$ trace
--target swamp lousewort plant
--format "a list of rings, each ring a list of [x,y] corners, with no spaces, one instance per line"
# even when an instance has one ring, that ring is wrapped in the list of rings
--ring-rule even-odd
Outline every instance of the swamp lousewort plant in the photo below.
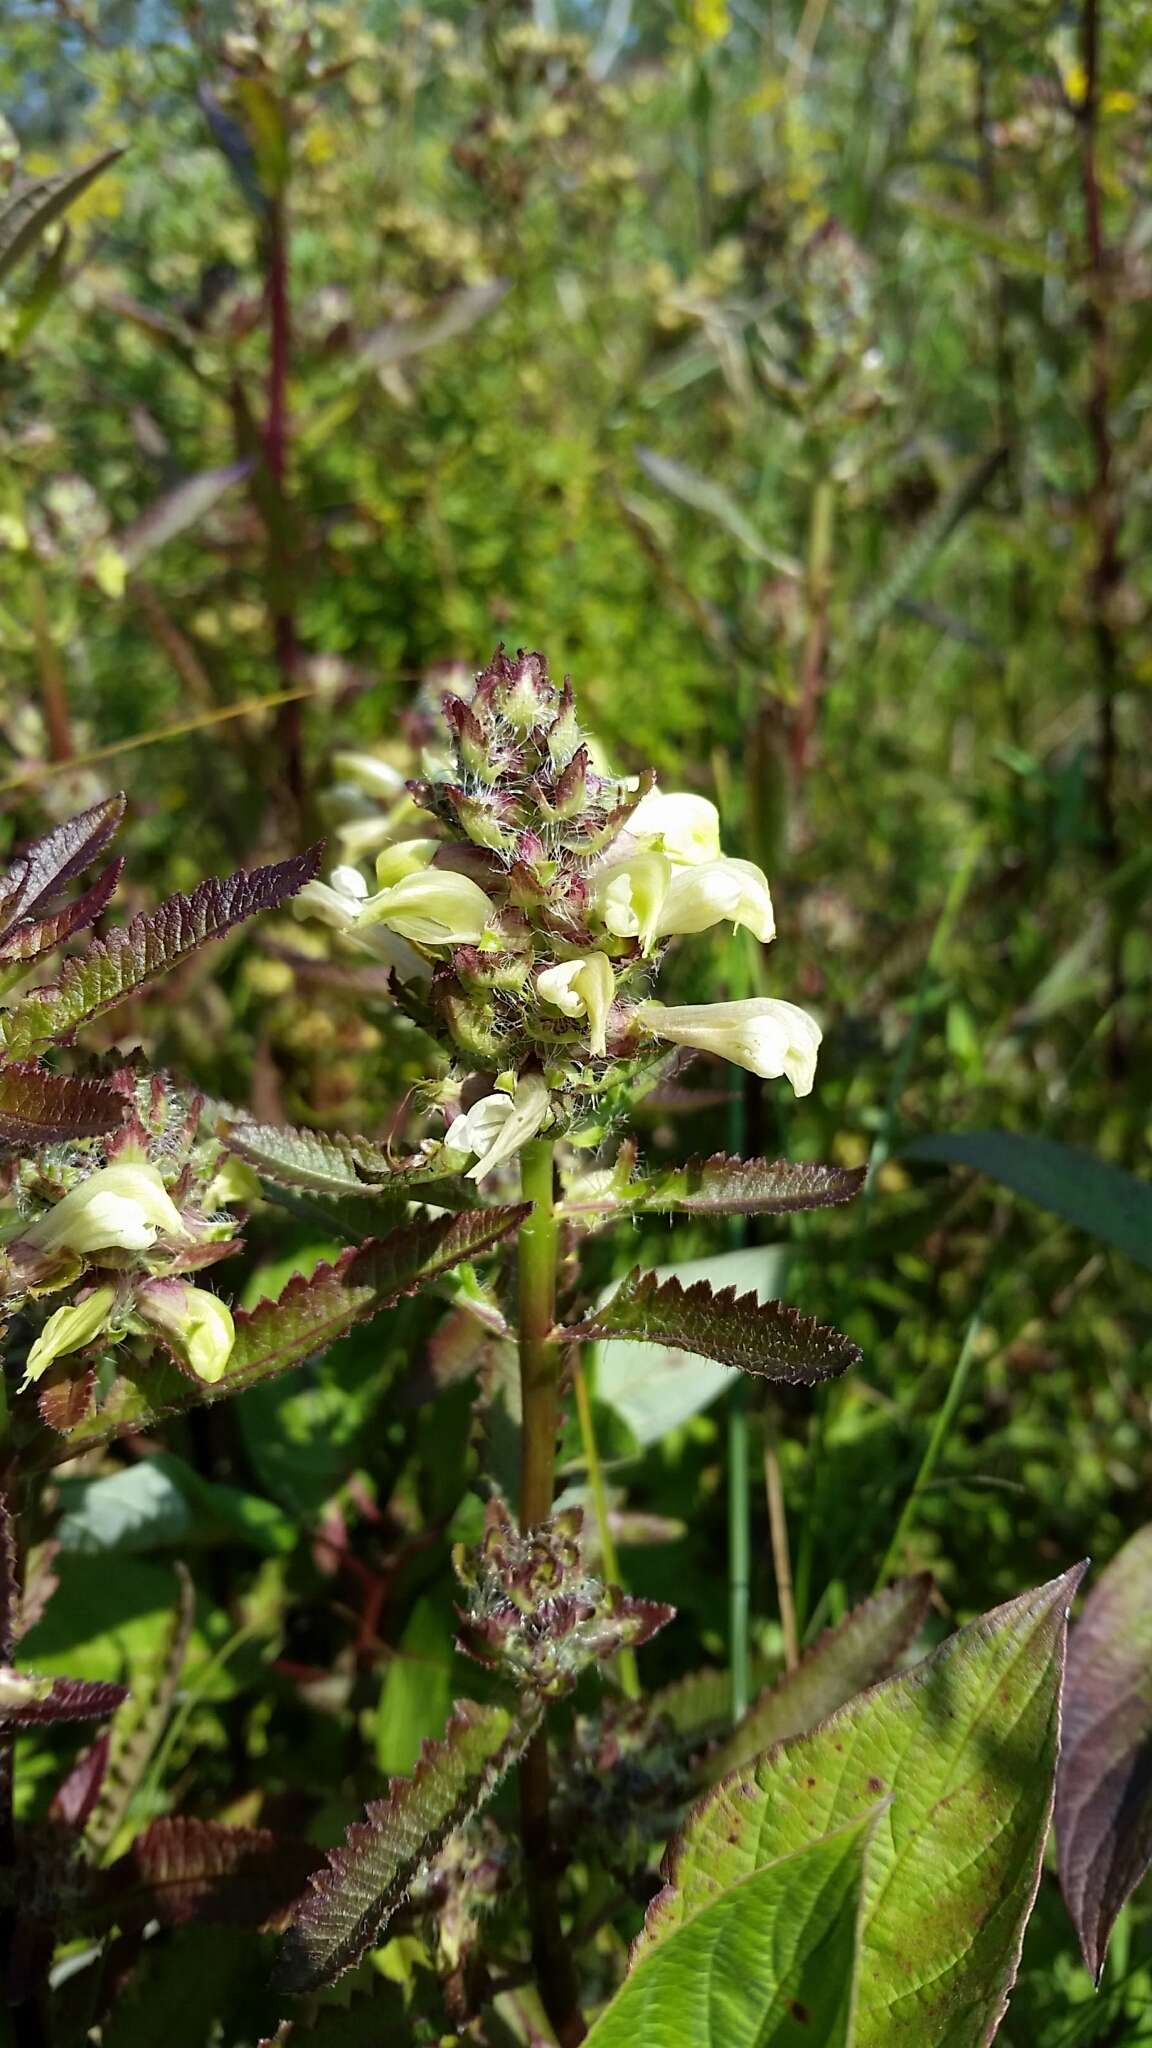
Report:
[[[892,1675],[924,1619],[930,1583],[898,1581],[852,1612],[732,1724],[726,1687],[707,1671],[644,1699],[634,1655],[674,1614],[620,1586],[582,1348],[593,1340],[654,1343],[770,1380],[811,1387],[859,1360],[850,1338],[780,1302],[635,1270],[598,1303],[579,1254],[598,1227],[646,1214],[778,1216],[850,1200],[861,1171],[722,1156],[647,1169],[627,1132],[630,1105],[695,1050],[806,1093],[813,1085],[820,1026],[783,999],[666,1007],[656,991],[669,942],[727,923],[768,944],[775,931],[768,881],[755,865],[725,856],[711,803],[604,772],[540,656],[499,653],[465,698],[445,700],[449,747],[409,783],[369,756],[339,762],[358,795],[337,826],[337,864],[320,882],[317,852],[175,898],[70,957],[51,986],[28,988],[28,965],[91,924],[113,894],[118,863],[71,901],[66,892],[112,836],[122,806],[105,803],[26,848],[0,883],[0,1281],[6,1398],[0,1538],[0,1960],[15,2041],[72,2048],[75,2010],[103,2027],[125,1976],[148,1965],[159,1932],[200,1920],[284,1933],[271,1986],[258,1963],[262,2046],[357,2039],[515,2041],[580,2042],[593,2006],[595,2048],[649,2041],[746,2048],[780,2020],[844,2048],[982,2048],[1001,2016],[1036,1884],[1051,1801],[1064,1622],[1075,1573],[964,1629],[912,1673]],[[450,1345],[505,1395],[501,1427],[518,1435],[519,1481],[487,1474],[481,1540],[455,1545],[460,1647],[483,1674],[484,1701],[458,1700],[443,1732],[325,1856],[297,1836],[156,1810],[157,1743],[195,1617],[187,1582],[161,1692],[135,1716],[120,1685],[16,1670],[16,1644],[40,1593],[20,1585],[26,1532],[42,1524],[50,1469],[82,1453],[98,1463],[122,1439],[143,1450],[169,1419],[266,1382],[453,1269]],[[390,1000],[425,1034],[430,1071],[413,1096],[423,1132],[405,1155],[372,1136],[334,1135],[225,1114],[119,1053],[88,1078],[44,1064],[83,1025],[252,911],[295,898],[297,910],[385,969]],[[209,1270],[239,1247],[239,1215],[260,1191],[328,1218],[347,1250],[249,1310],[231,1306]],[[61,1781],[46,1821],[14,1824],[11,1769],[17,1730],[105,1718],[112,1726]],[[586,1551],[581,1504],[556,1498],[558,1443],[571,1389],[596,1521],[597,1557]],[[421,1956],[403,1988],[364,1965],[361,2006],[328,1989],[384,1939],[397,1915]],[[943,1880],[964,1886],[965,1940],[921,1902]],[[490,1801],[513,1766],[519,1778],[519,1830]],[[510,1285],[490,1284],[475,1265],[493,1251],[511,1258]],[[73,1975],[49,1986],[58,1942],[72,1943]],[[623,1943],[648,1911],[622,1986]],[[116,1971],[105,1972],[103,1936],[115,1932]],[[662,1890],[653,1864],[671,1834]]]

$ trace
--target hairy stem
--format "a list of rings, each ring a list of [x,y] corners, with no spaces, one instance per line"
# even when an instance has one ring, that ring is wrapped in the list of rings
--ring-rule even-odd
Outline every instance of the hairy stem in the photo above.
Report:
[[[552,1334],[555,1322],[558,1225],[554,1202],[554,1146],[551,1140],[533,1140],[521,1152],[522,1197],[533,1206],[518,1238],[520,1383],[522,1404],[520,1526],[525,1532],[546,1519],[552,1507],[560,1410],[560,1353]],[[558,1898],[557,1863],[550,1819],[551,1789],[547,1735],[538,1731],[520,1764],[520,1816],[531,1929],[533,1964],[545,2010],[561,2048],[574,2048],[585,2036],[572,1957],[563,1932]]]

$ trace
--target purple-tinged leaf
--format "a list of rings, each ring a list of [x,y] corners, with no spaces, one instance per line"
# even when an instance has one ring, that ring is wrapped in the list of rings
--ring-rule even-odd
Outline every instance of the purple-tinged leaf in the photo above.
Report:
[[[118,1127],[124,1120],[128,1106],[126,1095],[103,1082],[54,1074],[32,1062],[16,1061],[0,1065],[0,1148],[28,1151],[46,1145],[105,1133]]]
[[[40,236],[63,214],[97,177],[123,154],[123,149],[114,148],[81,166],[45,176],[37,176],[18,182],[0,202],[0,279],[4,278],[34,245]]]
[[[99,1896],[121,1926],[140,1926],[153,1919],[168,1928],[196,1922],[257,1928],[282,1926],[320,1860],[320,1852],[304,1841],[261,1828],[242,1828],[197,1818],[170,1816],[151,1823],[136,1837],[129,1851],[108,1869]]]
[[[157,500],[114,540],[113,545],[129,570],[135,570],[146,557],[200,520],[229,490],[249,477],[253,464],[244,460],[191,476]]]
[[[457,1173],[425,1162],[420,1156],[392,1161],[372,1140],[358,1136],[243,1121],[221,1125],[220,1134],[229,1149],[272,1184],[321,1194],[368,1197],[393,1192],[403,1195],[411,1187],[459,1177]]]
[[[126,808],[126,798],[121,792],[64,821],[24,848],[14,859],[5,875],[0,878],[0,933],[5,933],[16,916],[28,917],[96,859],[117,832]]]
[[[188,895],[179,894],[94,943],[83,956],[66,961],[57,983],[30,993],[4,1019],[5,1043],[10,1057],[24,1057],[50,1042],[70,1039],[80,1024],[90,1021],[252,915],[277,906],[296,893],[317,872],[322,848],[317,845],[301,856],[219,880],[207,879]]]
[[[0,940],[0,963],[32,962],[56,948],[76,932],[92,925],[103,912],[117,887],[124,864],[119,858],[110,863],[91,887],[75,900],[43,916],[19,916]]]
[[[760,1302],[754,1293],[737,1294],[735,1286],[714,1292],[705,1280],[685,1288],[677,1279],[662,1280],[637,1268],[626,1278],[615,1295],[582,1324],[564,1330],[565,1339],[620,1339],[659,1343],[713,1359],[756,1376],[795,1385],[812,1385],[836,1376],[862,1359],[859,1347],[847,1337],[779,1301]]]
[[[805,1652],[798,1666],[761,1692],[729,1736],[702,1759],[699,1776],[710,1783],[752,1762],[777,1742],[807,1731],[855,1696],[889,1675],[916,1637],[927,1615],[934,1583],[930,1573],[899,1580],[853,1609],[837,1627],[825,1631]]]
[[[102,1405],[56,1445],[46,1462],[57,1463],[87,1448],[151,1426],[162,1415],[220,1400],[302,1363],[354,1328],[464,1261],[486,1253],[517,1230],[528,1212],[524,1204],[471,1211],[408,1225],[380,1241],[371,1240],[346,1252],[335,1264],[320,1264],[310,1276],[295,1276],[276,1300],[264,1300],[251,1310],[235,1312],[236,1341],[223,1377],[212,1385],[190,1379],[173,1365],[153,1362],[130,1378],[126,1372],[116,1381]]]
[[[1152,1527],[1142,1528],[1119,1552],[1090,1593],[1070,1639],[1064,1698],[1062,1752],[1057,1776],[1056,1823],[1062,1889],[1088,1969],[1098,1981],[1117,1915],[1152,1863]]]
[[[789,1738],[699,1800],[664,1861],[665,1887],[651,1903],[632,1968],[718,1897],[776,1860],[823,1838],[877,1802],[888,1800],[887,1813],[873,1835],[862,1910],[853,2048],[985,2048],[998,2031],[1016,1975],[1024,1929],[1036,1895],[1053,1799],[1067,1615],[1083,1566],[971,1622],[916,1666],[858,1695],[809,1733]]]
[[[111,1741],[110,1733],[106,1729],[95,1742],[83,1752],[54,1793],[50,1808],[50,1816],[78,1834],[82,1833],[98,1802],[108,1766]]]
[[[391,1780],[387,1796],[370,1804],[363,1821],[352,1825],[342,1847],[329,1852],[325,1867],[316,1873],[286,1935],[276,1975],[281,1988],[302,1993],[332,1983],[376,1945],[397,1906],[449,1837],[491,1797],[506,1772],[522,1753],[539,1722],[539,1710],[525,1709],[517,1717],[500,1706],[458,1702],[442,1739],[426,1742],[412,1775]]]
[[[102,1718],[114,1712],[128,1697],[127,1689],[115,1684],[23,1673],[5,1664],[0,1667],[0,1728],[29,1727],[48,1723],[69,1722]]]

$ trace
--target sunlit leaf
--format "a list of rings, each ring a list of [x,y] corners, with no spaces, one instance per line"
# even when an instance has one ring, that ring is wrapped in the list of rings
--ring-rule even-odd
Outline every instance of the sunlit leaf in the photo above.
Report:
[[[41,236],[124,151],[112,148],[81,167],[22,181],[15,185],[0,202],[0,280],[7,276]]]
[[[760,1302],[754,1293],[738,1294],[734,1286],[715,1292],[704,1279],[686,1288],[676,1279],[660,1280],[656,1274],[636,1268],[606,1304],[565,1335],[587,1339],[634,1338],[701,1354],[756,1376],[795,1385],[812,1385],[837,1375],[861,1360],[860,1348],[843,1334],[781,1302]]]
[[[351,1827],[341,1848],[330,1851],[324,1868],[316,1873],[285,1939],[277,1975],[281,1987],[300,1992],[333,1982],[376,1945],[393,1912],[414,1880],[457,1828],[491,1797],[505,1773],[523,1752],[540,1715],[526,1706],[518,1717],[499,1706],[484,1707],[465,1701],[458,1703],[441,1740],[427,1743],[411,1777],[392,1780],[386,1797],[370,1804],[364,1820]]]
[[[1152,1863],[1152,1526],[1146,1526],[1127,1542],[1093,1588],[1070,1638],[1064,1701],[1062,1753],[1057,1777],[1056,1822],[1062,1887],[1088,1969],[1099,1978],[1117,1915]]]
[[[694,1809],[665,1862],[666,1886],[650,1906],[636,1961],[666,1940],[729,1887],[858,1817],[870,1802],[889,1801],[873,1835],[865,1878],[854,2048],[983,2048],[996,2031],[1015,1978],[1024,1928],[1036,1893],[1052,1803],[1067,1611],[1083,1566],[967,1625],[922,1663],[850,1701],[813,1732],[784,1742],[707,1794]]]
[[[83,956],[67,961],[56,984],[31,992],[2,1021],[8,1055],[25,1056],[51,1041],[70,1038],[80,1024],[90,1021],[255,913],[272,908],[296,893],[318,870],[321,848],[315,847],[301,856],[225,878],[204,880],[190,895],[173,895],[154,912],[139,914],[131,923],[94,942]]]
[[[65,884],[89,867],[112,839],[122,821],[127,801],[122,793],[97,803],[86,811],[64,821],[27,846],[11,861],[7,870],[0,878],[0,935],[7,937],[15,921],[30,917],[58,894]]]
[[[878,1808],[827,1835],[779,1857],[719,1893],[658,1946],[643,1953],[616,1996],[588,2034],[589,2048],[747,2048],[850,2048],[860,1900],[870,1839]]]
[[[223,1125],[220,1132],[230,1150],[273,1184],[332,1196],[379,1197],[383,1192],[404,1195],[409,1188],[458,1176],[435,1165],[426,1165],[422,1158],[391,1160],[374,1142],[358,1136],[314,1131],[290,1126],[261,1125],[247,1120]]]
[[[862,1691],[888,1675],[915,1638],[928,1612],[933,1582],[928,1573],[898,1581],[852,1610],[837,1627],[828,1630],[806,1651],[799,1665],[761,1693],[727,1739],[703,1760],[702,1774],[712,1781],[753,1761],[780,1740],[806,1731]]]

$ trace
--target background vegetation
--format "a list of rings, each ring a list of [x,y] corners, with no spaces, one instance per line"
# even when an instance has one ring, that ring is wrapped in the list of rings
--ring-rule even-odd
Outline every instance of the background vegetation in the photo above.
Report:
[[[752,1407],[751,1650],[777,1659],[782,1639],[759,1462],[783,1483],[802,1632],[838,1618],[888,1564],[936,1574],[936,1633],[1091,1554],[1102,1565],[1149,1514],[1149,1255],[1127,1256],[1081,1179],[1046,1180],[1044,1207],[906,1152],[933,1134],[995,1129],[1072,1144],[1139,1171],[1149,1135],[1149,572],[1147,560],[1151,22],[1141,6],[901,0],[485,5],[50,5],[10,4],[1,61],[3,175],[31,175],[123,149],[0,309],[0,843],[123,786],[130,796],[128,908],[231,865],[292,853],[322,826],[336,748],[373,747],[405,766],[444,680],[522,642],[573,672],[608,761],[717,798],[730,846],[770,871],[780,928],[767,985],[818,1010],[828,1029],[815,1093],[805,1102],[713,1075],[647,1117],[646,1152],[744,1147],[876,1168],[857,1209],[800,1221],[788,1239],[788,1297],[852,1334],[866,1362],[833,1390]],[[418,1302],[343,1343],[323,1363],[186,1426],[163,1487],[117,1511],[108,1458],[60,1478],[52,1606],[26,1647],[38,1669],[138,1683],[163,1650],[178,1556],[194,1574],[198,1614],[178,1712],[137,1802],[340,1829],[375,1770],[406,1769],[457,1691],[450,1543],[476,1523],[472,1382],[426,1397],[436,1304]],[[264,1117],[382,1133],[422,1057],[413,1030],[363,994],[290,962],[305,942],[287,919],[212,951],[106,1033]],[[651,1683],[728,1656],[721,1590],[741,1501],[726,1484],[726,1411],[717,1405],[617,1445],[618,1531],[629,1588],[677,1603],[680,1621],[644,1654]],[[1053,1883],[1044,1881],[1004,2039],[1021,2047],[1152,2040],[1152,1919],[1136,1899],[1095,2000]],[[149,2012],[193,1947],[206,2001],[165,2015],[169,2048],[206,2043],[242,1953],[196,1929],[154,1959]],[[258,1210],[248,1230],[249,1301],[326,1248],[317,1220]],[[595,1247],[604,1270],[717,1255],[724,1226],[644,1221],[624,1245]],[[752,965],[737,944],[699,942],[668,977],[685,999],[745,991]],[[130,2003],[106,2041],[135,2042]]]

